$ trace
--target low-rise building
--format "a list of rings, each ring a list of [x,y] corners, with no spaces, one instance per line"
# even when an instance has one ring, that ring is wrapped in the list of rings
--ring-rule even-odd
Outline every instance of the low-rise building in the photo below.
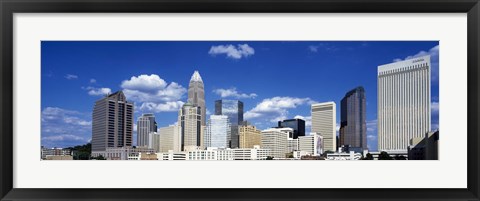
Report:
[[[69,155],[47,155],[45,159],[46,160],[73,160],[73,156]]]
[[[350,153],[331,153],[327,154],[327,156],[326,160],[360,160],[362,158],[362,154],[360,153],[356,153],[353,151],[348,152]]]
[[[141,153],[155,153],[155,150],[151,148],[145,147],[118,147],[116,148],[112,147],[108,147],[107,146],[106,151],[93,151],[92,153],[92,157],[96,157],[101,156],[108,160],[129,160],[129,156]]]
[[[410,140],[410,144],[408,147],[408,160],[438,160],[438,147],[439,135],[439,131],[435,131],[437,132],[430,132],[426,133],[424,137],[413,138]]]

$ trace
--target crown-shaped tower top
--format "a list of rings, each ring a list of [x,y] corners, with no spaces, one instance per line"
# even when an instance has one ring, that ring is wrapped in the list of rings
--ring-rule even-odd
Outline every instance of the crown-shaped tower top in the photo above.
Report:
[[[194,71],[193,75],[192,76],[190,81],[196,81],[203,82],[201,77],[198,71]]]

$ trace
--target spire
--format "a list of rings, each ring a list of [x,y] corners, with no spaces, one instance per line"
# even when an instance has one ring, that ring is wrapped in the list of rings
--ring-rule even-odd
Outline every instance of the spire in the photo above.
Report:
[[[198,71],[194,71],[193,75],[192,76],[190,81],[198,81],[203,82],[201,77]]]

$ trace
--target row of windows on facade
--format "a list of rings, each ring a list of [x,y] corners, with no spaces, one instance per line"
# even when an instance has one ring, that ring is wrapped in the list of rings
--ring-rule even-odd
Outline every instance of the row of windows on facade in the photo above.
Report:
[[[426,68],[428,68],[428,64],[426,63],[422,64],[420,64],[412,66],[405,67],[396,69],[383,72],[380,72],[379,75],[384,75],[394,73],[402,72],[410,70],[421,69],[419,70]]]

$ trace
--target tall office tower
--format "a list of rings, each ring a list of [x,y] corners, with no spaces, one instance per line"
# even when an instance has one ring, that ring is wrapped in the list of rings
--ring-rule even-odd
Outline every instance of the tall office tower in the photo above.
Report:
[[[188,102],[194,105],[195,106],[200,107],[200,111],[201,111],[200,115],[201,119],[201,125],[204,126],[206,125],[206,110],[205,101],[204,84],[202,79],[198,71],[194,71],[194,72],[189,83],[188,94]]]
[[[92,151],[104,152],[107,148],[114,147],[119,147],[132,146],[133,124],[133,112],[134,106],[133,102],[128,102],[122,91],[118,91],[109,95],[95,102],[95,103],[92,115]]]
[[[238,148],[239,146],[238,126],[243,122],[243,102],[236,100],[218,100],[216,101],[215,102],[215,115],[224,115],[228,116],[229,119],[231,124],[231,140],[229,143],[229,147],[234,148]]]
[[[271,128],[262,131],[262,145],[261,147],[265,149],[270,149],[271,151],[271,156],[275,158],[286,158],[286,154],[288,153],[288,140],[290,133],[293,133],[293,129],[289,128]]]
[[[244,124],[239,126],[239,148],[254,148],[255,145],[261,145],[261,140],[262,138],[261,131],[256,128],[255,126],[251,125]]]
[[[286,119],[288,120],[278,121],[278,127],[281,128],[292,128],[293,130],[294,131],[292,136],[289,137],[295,139],[296,139],[300,136],[305,136],[305,121],[301,119]]]
[[[138,118],[137,123],[137,146],[140,146],[145,147],[149,145],[149,137],[148,137],[150,132],[157,132],[157,123],[156,123],[154,114],[144,114]]]
[[[299,146],[299,150],[302,151],[306,151],[309,155],[318,156],[322,154],[323,152],[322,145],[323,139],[321,135],[317,133],[310,133],[310,135],[306,136],[299,136],[298,140]]]
[[[228,148],[231,136],[231,129],[229,120],[228,116],[224,115],[211,115],[206,127],[206,130],[204,139],[204,143],[205,147],[207,147]]]
[[[340,137],[340,146],[347,145],[352,148],[360,148],[364,150],[367,150],[366,117],[366,100],[365,91],[363,87],[358,87],[346,93],[345,97],[341,101],[341,120],[339,133]]]
[[[195,149],[199,148],[203,148],[203,132],[201,122],[201,107],[195,106],[189,102],[185,103],[179,111],[178,123],[181,127],[181,135],[182,141],[181,148],[182,146],[182,151]]]
[[[379,151],[396,152],[407,152],[407,148],[409,144],[409,140],[416,137],[421,137],[426,133],[430,131],[431,122],[430,99],[431,99],[430,78],[431,72],[430,55],[378,66],[378,129],[378,147]]]
[[[180,152],[181,150],[181,145],[182,141],[181,136],[181,127],[177,125],[173,125],[166,127],[162,127],[159,129],[160,139],[160,151],[158,152],[168,152],[169,150],[173,150],[173,152]]]
[[[323,137],[323,141],[324,145],[323,147],[324,151],[331,151],[336,152],[336,104],[333,102],[325,102],[323,103],[312,104],[311,109],[312,122],[312,126],[311,131],[319,134]]]

